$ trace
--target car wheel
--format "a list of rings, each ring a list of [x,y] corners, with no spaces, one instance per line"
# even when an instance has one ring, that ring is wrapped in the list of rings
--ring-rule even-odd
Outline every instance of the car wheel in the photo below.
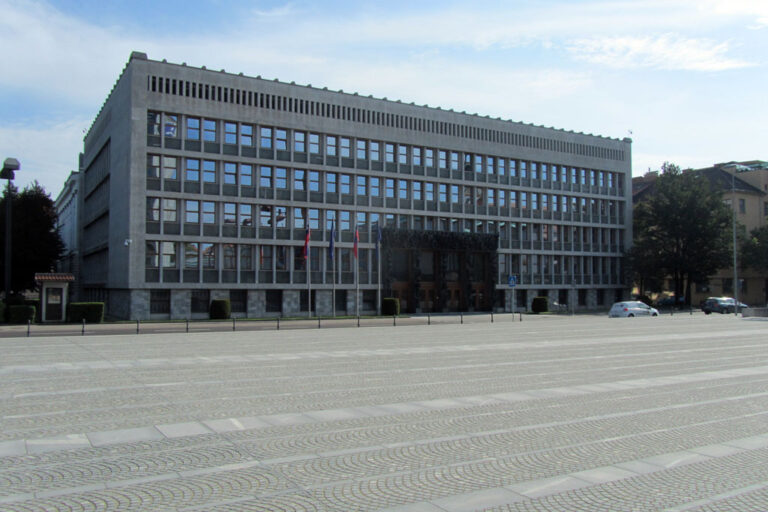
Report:
[[[709,315],[713,312],[709,310],[706,310],[704,311],[705,315]]]
[[[629,318],[630,316],[630,318],[635,316],[635,315],[630,313],[628,316]]]
[[[652,316],[655,317],[659,315],[657,313],[653,313]]]

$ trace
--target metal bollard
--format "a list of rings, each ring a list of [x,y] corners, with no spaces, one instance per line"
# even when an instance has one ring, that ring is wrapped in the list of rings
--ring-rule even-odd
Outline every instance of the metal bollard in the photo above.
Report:
[[[140,326],[140,321],[141,320],[137,319],[136,324],[136,334],[139,334]]]
[[[396,316],[397,315],[393,314],[393,326],[396,326]]]
[[[322,328],[321,327],[321,320],[319,316],[318,318],[318,329]]]
[[[236,320],[233,316],[232,321],[232,330],[235,331],[236,329]]]
[[[81,335],[84,335],[85,333],[85,328],[86,322],[84,318],[82,320],[82,328]]]
[[[360,327],[360,317],[358,314],[357,319],[357,327]]]
[[[187,319],[189,318],[185,319],[186,327],[186,331],[188,334],[189,330],[189,319]]]
[[[492,311],[490,316],[491,318],[491,323],[495,323],[494,322],[493,312]]]
[[[428,325],[431,325],[431,318],[429,312],[427,316],[428,318]]]
[[[460,313],[460,323],[463,324],[463,313]]]
[[[30,337],[31,325],[31,320],[28,319],[27,332],[27,337]]]
[[[281,318],[277,317],[277,330],[280,330],[280,319]]]

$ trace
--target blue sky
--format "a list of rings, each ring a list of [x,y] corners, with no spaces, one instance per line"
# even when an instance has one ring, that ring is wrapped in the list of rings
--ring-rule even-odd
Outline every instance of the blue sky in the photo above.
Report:
[[[633,171],[636,176],[667,161],[694,168],[731,160],[768,159],[768,97],[766,90],[768,47],[768,0],[570,0],[441,2],[303,1],[288,2],[231,0],[42,1],[0,0],[0,158],[17,157],[23,165],[16,182],[22,186],[36,178],[55,198],[82,150],[82,138],[133,50],[146,52],[150,58],[347,91],[617,138],[633,138]]]

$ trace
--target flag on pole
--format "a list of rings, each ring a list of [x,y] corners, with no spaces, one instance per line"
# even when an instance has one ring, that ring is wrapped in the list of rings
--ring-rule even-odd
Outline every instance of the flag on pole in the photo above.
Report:
[[[354,243],[353,250],[354,256],[357,260],[358,256],[358,251],[359,237],[358,228],[356,227],[354,235]]]
[[[376,248],[375,246],[377,262],[378,260],[380,255],[379,251],[382,238],[382,234],[381,229],[379,224],[377,222],[377,229]]]
[[[306,261],[307,260],[309,252],[310,233],[311,233],[310,227],[307,225],[305,232],[305,242],[303,252],[303,257]]]
[[[330,241],[328,251],[329,258],[332,262],[334,258],[334,244],[336,236],[335,227],[335,223],[334,223],[331,230],[330,237]]]

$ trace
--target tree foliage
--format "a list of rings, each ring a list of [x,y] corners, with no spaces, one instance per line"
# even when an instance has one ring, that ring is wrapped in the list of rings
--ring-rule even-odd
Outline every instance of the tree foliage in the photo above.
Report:
[[[630,252],[630,266],[638,283],[644,280],[657,283],[665,276],[671,278],[674,284],[674,292],[677,297],[685,296],[686,303],[690,305],[692,283],[703,282],[720,268],[727,266],[731,252],[731,227],[732,211],[723,203],[721,191],[712,189],[708,180],[700,174],[693,172],[683,172],[675,164],[665,163],[656,181],[654,190],[647,199],[636,206],[634,213],[634,246]]]
[[[50,272],[64,251],[64,245],[57,230],[57,216],[53,201],[49,195],[36,180],[19,193],[15,187],[11,187],[12,254],[11,259],[11,290],[17,292],[35,288],[34,273],[39,272]],[[4,289],[5,248],[5,222],[8,188],[4,187],[3,196],[0,202],[0,289]]]
[[[751,268],[760,271],[768,271],[768,226],[762,226],[762,227],[752,230],[741,246],[741,263],[744,268]]]

